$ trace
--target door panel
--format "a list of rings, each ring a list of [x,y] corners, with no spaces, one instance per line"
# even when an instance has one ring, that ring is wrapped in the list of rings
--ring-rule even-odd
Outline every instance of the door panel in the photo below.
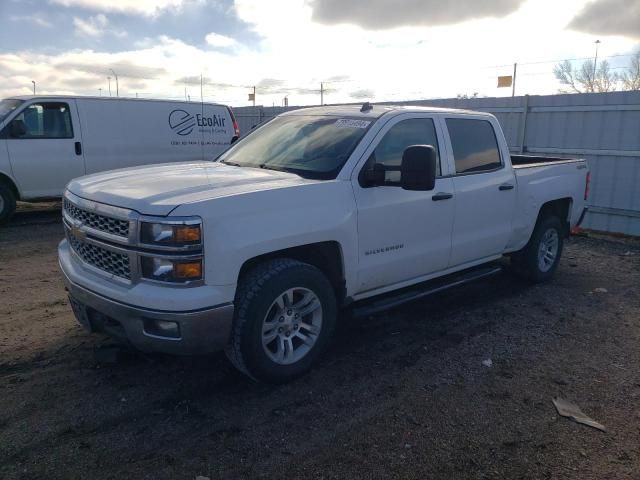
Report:
[[[80,154],[76,153],[76,142],[81,142],[80,130],[75,108],[75,104],[73,100],[64,102],[52,101],[35,102],[29,105],[12,120],[15,133],[7,138],[7,148],[14,176],[19,185],[24,198],[60,197],[69,180],[85,174],[84,160],[80,149]]]
[[[455,193],[455,219],[453,231],[453,243],[450,266],[455,266],[494,255],[498,255],[503,253],[511,234],[511,220],[516,201],[515,189],[504,191],[499,190],[500,184],[514,184],[513,174],[505,168],[499,171],[485,174],[456,177],[452,180]]]
[[[409,192],[397,187],[378,187],[363,189],[357,192],[359,253],[358,293],[408,280],[447,268],[451,247],[451,231],[454,212],[454,200],[433,201],[432,197],[439,192],[453,192],[452,179],[437,179],[435,191],[429,192]]]
[[[455,215],[450,266],[453,267],[503,253],[511,234],[513,214],[516,202],[515,178],[512,170],[506,167],[503,156],[509,152],[501,153],[495,132],[495,126],[485,118],[446,118],[446,124],[456,173],[453,177],[453,185],[455,192]]]
[[[452,178],[437,178],[435,189],[429,192],[404,190],[399,186],[378,186],[366,188],[355,178],[354,189],[358,211],[359,264],[357,293],[387,286],[406,281],[444,269],[448,265],[451,246],[451,234],[454,210],[454,200],[433,201],[432,197],[438,193],[453,193]],[[418,117],[423,123],[417,122],[414,114],[400,116],[392,120],[381,130],[365,153],[366,163],[355,171],[360,173],[377,162],[396,167],[400,165],[402,151],[408,146],[418,144],[429,144],[440,150],[437,145],[442,144],[442,135],[439,125],[434,123],[432,117],[425,114]],[[387,181],[399,181],[398,172],[387,172]]]

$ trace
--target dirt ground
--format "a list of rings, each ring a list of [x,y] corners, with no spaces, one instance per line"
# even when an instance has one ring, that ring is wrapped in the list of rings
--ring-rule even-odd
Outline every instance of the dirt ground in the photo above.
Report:
[[[55,246],[63,234],[57,212],[21,212],[8,227],[0,228],[0,479],[195,479],[199,474],[214,479],[264,478],[557,479],[640,479],[640,242],[601,236],[570,240],[556,277],[550,284],[530,286],[506,274],[375,316],[356,320],[345,316],[332,347],[314,371],[293,384],[277,387],[254,384],[235,371],[222,355],[193,358],[124,354],[113,364],[97,363],[95,355],[112,341],[83,331],[73,318],[58,271]],[[605,433],[558,416],[551,401],[556,395],[576,402],[584,412],[607,427]]]

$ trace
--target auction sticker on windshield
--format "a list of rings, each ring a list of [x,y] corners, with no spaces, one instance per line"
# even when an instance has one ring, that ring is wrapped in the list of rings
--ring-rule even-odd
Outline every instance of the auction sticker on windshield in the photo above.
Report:
[[[371,122],[364,120],[344,119],[340,119],[336,121],[336,127],[341,128],[357,128],[364,129],[369,126]]]

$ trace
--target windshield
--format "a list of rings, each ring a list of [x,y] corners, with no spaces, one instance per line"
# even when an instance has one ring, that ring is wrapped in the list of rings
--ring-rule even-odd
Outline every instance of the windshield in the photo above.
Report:
[[[0,123],[14,110],[20,105],[25,102],[22,100],[10,99],[0,100]]]
[[[334,179],[355,148],[372,122],[372,120],[367,120],[329,116],[306,116],[290,115],[275,118],[233,146],[218,159],[224,163],[239,166],[288,171],[306,178],[323,179]]]

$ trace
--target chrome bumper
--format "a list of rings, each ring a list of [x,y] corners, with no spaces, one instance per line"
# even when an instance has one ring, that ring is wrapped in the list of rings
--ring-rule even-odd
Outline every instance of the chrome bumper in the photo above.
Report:
[[[72,307],[76,318],[83,327],[91,332],[103,332],[148,353],[152,351],[186,355],[210,353],[221,350],[225,347],[230,335],[234,311],[234,304],[226,304],[201,310],[185,312],[172,312],[141,309],[106,298],[84,288],[71,281],[65,272],[61,269]],[[156,320],[174,322],[179,325],[179,338],[147,333],[146,326]]]

